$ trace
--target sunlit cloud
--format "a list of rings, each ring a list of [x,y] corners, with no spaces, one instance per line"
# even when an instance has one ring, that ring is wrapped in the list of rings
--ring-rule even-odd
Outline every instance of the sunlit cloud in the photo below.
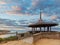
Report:
[[[12,10],[22,10],[22,8],[18,6],[12,6]]]
[[[0,1],[0,4],[8,4],[6,2],[2,1]]]
[[[54,20],[58,18],[56,17],[58,16],[54,15],[52,17],[51,15],[51,20]]]
[[[58,23],[60,23],[59,19],[60,21],[60,0],[26,0],[28,1],[24,0],[0,0],[0,18],[3,18],[3,21],[0,20],[0,24],[1,22],[3,26],[7,27],[11,27],[11,26],[15,28],[18,27],[27,25],[37,22],[37,19],[38,21],[40,17],[38,16],[40,16],[40,12],[41,10],[39,9],[42,9],[42,19],[45,20],[46,18],[47,21],[51,20],[51,21],[55,20],[53,21],[58,21]],[[7,19],[9,20],[6,20]],[[14,22],[14,20],[15,20],[15,21]],[[17,22],[17,20],[18,20],[18,21]],[[26,22],[26,20],[27,20],[27,21]]]

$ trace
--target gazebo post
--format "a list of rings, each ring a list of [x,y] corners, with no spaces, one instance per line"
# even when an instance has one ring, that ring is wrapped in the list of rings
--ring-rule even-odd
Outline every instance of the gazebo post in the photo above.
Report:
[[[41,26],[40,28],[40,33],[41,31]]]
[[[44,28],[44,33],[45,31],[45,26]]]
[[[51,32],[51,28],[50,26],[50,30]]]
[[[47,31],[49,31],[49,25],[47,28]]]
[[[34,28],[32,26],[32,32],[34,35]]]
[[[37,31],[37,26],[36,29],[35,31]]]
[[[34,28],[34,32],[35,34],[36,27]]]
[[[35,33],[35,26],[33,29],[33,33]]]

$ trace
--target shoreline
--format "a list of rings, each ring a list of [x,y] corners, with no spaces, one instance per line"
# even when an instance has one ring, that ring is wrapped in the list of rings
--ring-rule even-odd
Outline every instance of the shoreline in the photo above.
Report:
[[[0,35],[3,35],[8,33],[9,32],[11,31],[5,30],[0,30]]]

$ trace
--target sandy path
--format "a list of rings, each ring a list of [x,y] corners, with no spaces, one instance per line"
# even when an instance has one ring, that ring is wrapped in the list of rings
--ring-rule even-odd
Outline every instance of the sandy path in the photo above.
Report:
[[[1,45],[32,45],[33,39],[34,38],[30,37],[22,40],[14,41],[10,41],[6,43],[0,44]]]
[[[15,41],[10,41],[6,43],[0,44],[1,45],[33,45],[33,38],[31,37],[21,40]],[[60,40],[54,39],[41,39],[34,44],[36,45],[60,45]]]
[[[37,42],[36,41],[36,45],[60,45],[60,40],[54,39],[42,39]]]
[[[10,42],[2,44],[0,44],[1,45],[30,45],[32,44],[21,41],[10,41]]]

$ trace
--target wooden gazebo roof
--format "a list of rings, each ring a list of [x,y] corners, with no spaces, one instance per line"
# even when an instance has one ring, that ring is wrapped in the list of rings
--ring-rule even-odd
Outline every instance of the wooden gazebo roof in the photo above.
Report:
[[[57,23],[49,22],[45,22],[43,21],[41,15],[41,11],[40,14],[40,19],[37,23],[33,24],[31,24],[27,27],[46,27],[57,26],[59,24]]]
[[[59,24],[55,23],[38,23],[36,24],[32,24],[27,27],[46,27],[57,26]]]

